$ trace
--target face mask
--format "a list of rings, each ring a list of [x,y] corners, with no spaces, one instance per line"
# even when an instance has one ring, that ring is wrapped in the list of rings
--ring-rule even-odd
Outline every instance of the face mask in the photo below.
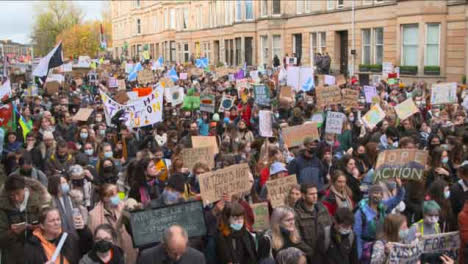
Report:
[[[109,251],[112,247],[113,243],[105,240],[99,240],[97,241],[96,241],[93,247],[95,251],[102,253]]]
[[[113,154],[113,152],[111,151],[107,151],[109,152],[104,152],[104,157],[107,158],[112,158]]]
[[[84,151],[86,155],[91,156],[93,155],[93,149],[87,149]]]
[[[445,199],[449,199],[450,197],[450,191],[448,190],[449,191],[445,191],[444,194]]]
[[[21,174],[23,175],[30,176],[32,171],[32,168],[26,169],[21,168],[20,171]]]
[[[106,166],[108,167],[104,167],[103,170],[104,173],[112,173],[113,171],[113,167],[111,166]]]
[[[88,137],[88,133],[80,133],[80,137],[83,139],[87,139]]]
[[[427,223],[433,225],[437,223],[439,219],[439,217],[437,216],[426,216],[424,220]]]
[[[281,226],[280,227],[280,231],[284,236],[289,237],[290,233],[291,232],[287,229]]]
[[[234,231],[238,231],[242,229],[243,225],[243,223],[231,223],[230,225],[231,229],[236,230]]]
[[[117,195],[115,195],[110,198],[110,203],[114,206],[118,206],[120,202],[120,197]]]
[[[280,118],[279,117],[279,113],[276,113],[274,114],[276,119]]]
[[[61,190],[63,194],[67,194],[69,192],[70,188],[68,184],[69,183],[62,183],[61,186]]]
[[[449,159],[447,158],[449,157],[445,157],[443,158],[442,159],[442,163],[447,164]]]
[[[102,118],[96,118],[95,121],[97,122],[101,122],[102,120]]]
[[[165,204],[169,205],[172,204],[176,203],[179,199],[180,195],[180,193],[171,191],[164,190],[162,194],[163,199]]]
[[[349,117],[349,121],[352,122],[354,122],[355,118],[354,120],[354,117]]]
[[[101,137],[105,136],[105,130],[99,130],[99,134]]]
[[[73,186],[80,187],[84,186],[84,179],[79,179],[77,180],[72,180],[72,182]]]
[[[326,143],[331,146],[331,145],[335,144],[334,143],[333,139],[332,141],[328,141],[327,139]]]
[[[350,229],[339,229],[339,233],[342,235],[347,235],[351,233],[353,231]]]
[[[381,200],[381,198],[379,197],[372,196],[371,198],[373,203],[376,204],[380,204]]]
[[[400,230],[399,233],[399,237],[402,241],[403,240],[408,236],[409,230],[410,229],[405,229],[407,230]]]

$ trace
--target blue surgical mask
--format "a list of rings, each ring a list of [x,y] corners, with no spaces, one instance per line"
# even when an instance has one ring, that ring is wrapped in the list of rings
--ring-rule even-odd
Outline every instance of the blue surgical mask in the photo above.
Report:
[[[80,133],[81,140],[82,139],[87,139],[88,137],[88,133]]]
[[[450,197],[450,190],[446,190],[448,191],[444,191],[444,195],[445,199],[449,199]]]
[[[442,157],[442,163],[447,164],[449,159],[448,157],[444,157],[443,159]]]
[[[98,132],[100,136],[103,136],[101,137],[105,136],[105,130],[99,130],[99,132]]]
[[[104,152],[104,157],[107,158],[112,158],[113,156],[113,152],[111,151],[106,151],[108,152]]]
[[[409,231],[409,229],[405,229],[407,230],[400,230],[399,232],[399,236],[400,240],[404,240],[408,235]]]
[[[69,192],[70,188],[68,183],[62,183],[61,186],[61,190],[63,194],[67,194]]]
[[[110,203],[114,206],[118,206],[120,202],[120,197],[117,195],[115,195],[110,198]]]
[[[168,205],[172,204],[177,203],[180,197],[180,193],[172,191],[164,190],[162,194],[162,198],[163,198],[165,204]]]
[[[84,150],[85,154],[89,156],[92,156],[94,151],[92,150],[94,149],[88,149]]]
[[[236,230],[234,231],[238,231],[242,229],[243,225],[243,223],[231,223],[230,225],[231,229]]]

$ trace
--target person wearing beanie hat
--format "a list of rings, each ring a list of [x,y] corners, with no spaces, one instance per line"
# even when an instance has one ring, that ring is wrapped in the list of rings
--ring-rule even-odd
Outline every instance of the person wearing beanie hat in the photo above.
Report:
[[[185,201],[184,194],[186,185],[185,176],[180,173],[175,173],[168,178],[167,184],[159,198],[151,201],[150,208],[156,208],[174,204],[180,203]]]
[[[387,214],[391,212],[405,197],[405,190],[400,179],[395,177],[395,181],[397,184],[397,194],[389,199],[383,201],[383,187],[376,183],[368,188],[369,197],[360,201],[355,216],[354,230],[356,234],[358,254],[359,258],[361,258],[363,248],[366,243],[370,243],[376,240],[377,231],[383,226],[384,220]]]

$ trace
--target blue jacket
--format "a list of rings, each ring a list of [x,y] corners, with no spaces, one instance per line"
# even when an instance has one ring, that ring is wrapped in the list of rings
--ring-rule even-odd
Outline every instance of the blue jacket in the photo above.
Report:
[[[376,230],[378,225],[374,220],[379,213],[379,223],[382,224],[386,215],[392,211],[405,197],[405,190],[403,187],[399,187],[397,195],[389,199],[382,201],[378,207],[378,212],[375,212],[370,206],[369,208],[368,199],[362,199],[358,206],[358,209],[355,213],[354,231],[356,235],[357,239],[357,245],[359,259],[361,256],[362,250],[364,242],[370,242],[375,241],[376,237]]]
[[[297,178],[298,184],[308,184],[312,183],[316,185],[319,191],[324,190],[324,179],[326,175],[326,170],[324,166],[318,157],[314,156],[311,158],[305,158],[303,152],[299,155],[288,164],[288,171],[289,175],[295,174]]]

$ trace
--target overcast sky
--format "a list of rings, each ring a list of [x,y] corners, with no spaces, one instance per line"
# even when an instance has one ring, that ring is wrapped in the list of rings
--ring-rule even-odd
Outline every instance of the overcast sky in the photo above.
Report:
[[[0,1],[0,39],[10,39],[17,42],[24,43],[30,43],[30,36],[34,21],[34,6],[38,1]],[[100,19],[103,2],[101,1],[74,1],[84,12],[86,20]]]

